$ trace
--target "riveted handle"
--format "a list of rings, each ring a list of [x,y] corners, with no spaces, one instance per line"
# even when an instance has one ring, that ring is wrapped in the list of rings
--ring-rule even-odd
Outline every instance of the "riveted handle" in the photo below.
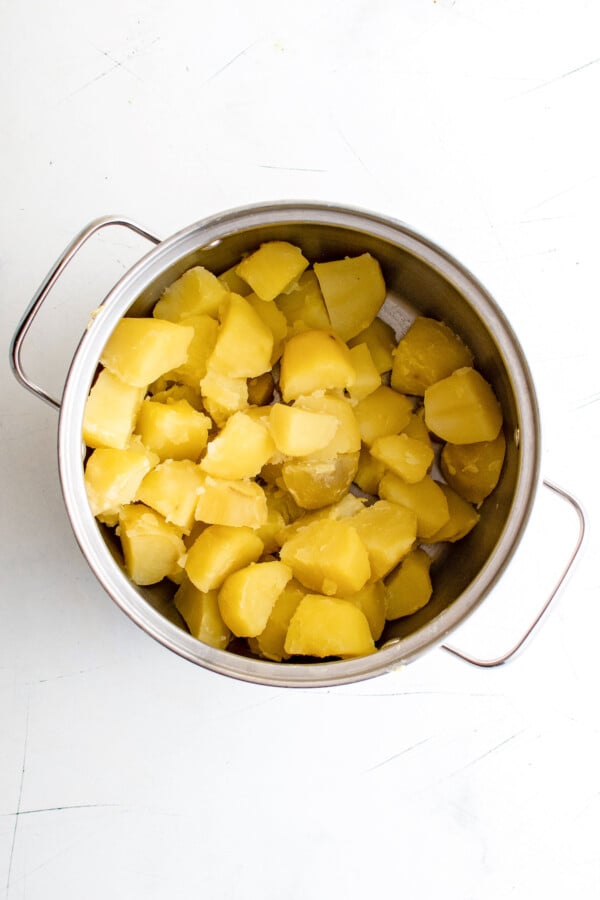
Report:
[[[533,634],[564,584],[576,561],[581,551],[585,536],[587,524],[585,512],[581,504],[571,493],[552,482],[544,480],[543,485],[570,505],[577,515],[579,527],[576,542],[566,563],[553,589],[534,619],[519,639],[507,652],[493,659],[480,659],[447,644],[442,645],[442,649],[467,662],[478,667],[491,668],[502,665],[515,656]]]
[[[109,226],[121,226],[131,230],[155,244],[160,243],[160,239],[141,226],[122,216],[106,216],[94,220],[79,233],[66,248],[53,266],[28,306],[17,327],[10,346],[10,359],[13,373],[21,385],[55,409],[59,409],[61,404],[44,389],[32,381],[25,372],[22,361],[22,352],[25,339],[33,322],[50,292],[65,269],[84,244],[97,232]]]

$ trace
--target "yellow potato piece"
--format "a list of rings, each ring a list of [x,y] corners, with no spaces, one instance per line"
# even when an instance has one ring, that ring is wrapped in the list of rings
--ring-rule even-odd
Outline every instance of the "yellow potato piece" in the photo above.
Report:
[[[497,437],[502,425],[502,411],[489,383],[474,368],[467,367],[456,370],[452,375],[437,382],[426,389],[424,398],[425,420],[427,427],[442,440],[457,444],[464,444],[493,440]]]
[[[366,329],[347,342],[350,348],[354,347],[361,343],[366,343],[374,363],[380,375],[390,371],[393,364],[393,352],[396,347],[395,331],[390,325],[379,318],[375,318]]]
[[[366,343],[360,343],[350,348],[349,352],[351,361],[355,371],[355,380],[353,385],[349,389],[350,397],[354,400],[360,400],[372,393],[381,385],[381,377],[374,362],[369,349]]]
[[[212,273],[202,266],[197,266],[188,270],[165,290],[153,309],[153,314],[155,318],[168,320],[174,322],[180,322],[191,316],[204,315],[209,315],[216,319],[221,305],[228,295],[228,289]]]
[[[308,269],[302,275],[296,285],[286,294],[280,294],[274,301],[276,305],[286,317],[291,333],[296,333],[300,331],[316,329],[329,330],[331,326],[321,291],[314,271]]]
[[[239,276],[236,271],[238,263],[236,263],[218,276],[218,279],[228,291],[239,294],[241,296],[246,296],[253,292],[248,284],[241,278]]]
[[[168,577],[175,570],[178,560],[185,554],[185,547],[179,529],[175,526],[166,522],[158,513],[142,504],[130,504],[123,507],[119,516],[118,533],[123,551],[125,566],[128,575],[135,584],[143,586],[157,583]]]
[[[264,424],[243,412],[234,412],[220,432],[207,443],[206,452],[199,465],[201,470],[215,477],[234,480],[257,475],[275,451],[275,444],[271,435]]]
[[[248,383],[245,377],[234,378],[209,370],[200,383],[201,394],[204,406],[212,418],[218,426],[223,426],[227,420],[234,412],[246,409],[248,405]]]
[[[392,387],[399,392],[419,395],[423,395],[427,387],[451,374],[454,370],[474,364],[471,351],[453,331],[444,323],[434,319],[418,316],[399,343],[394,353],[391,380]]]
[[[431,446],[408,436],[405,432],[397,435],[390,435],[377,438],[371,446],[371,455],[384,464],[387,468],[401,477],[408,483],[414,483],[423,479],[433,463],[434,453]]]
[[[104,368],[99,374],[87,398],[83,418],[83,440],[88,447],[126,449],[134,428],[137,416],[145,394],[145,387],[139,388],[127,384]]]
[[[386,466],[381,462],[372,456],[368,448],[364,447],[360,452],[357,470],[353,480],[362,492],[373,495],[377,494],[380,481],[386,470]]]
[[[273,338],[273,348],[271,354],[270,363],[272,367],[279,359],[281,355],[284,342],[288,332],[288,324],[285,316],[274,303],[262,300],[254,294],[246,296],[248,302],[264,323],[271,331]]]
[[[241,261],[236,268],[236,274],[249,284],[258,297],[265,301],[271,301],[280,294],[291,288],[298,280],[308,265],[308,260],[304,257],[300,248],[284,241],[271,241],[261,245],[259,249]]]
[[[267,522],[268,512],[265,492],[259,484],[250,480],[236,480],[220,479],[205,475],[203,484],[199,487],[195,514],[196,518],[208,524],[217,524],[235,526],[246,526],[252,528],[259,528]]]
[[[269,422],[270,432],[277,450],[289,456],[306,456],[330,444],[339,426],[339,420],[334,416],[318,412],[312,412],[297,406],[288,406],[277,402],[270,410]]]
[[[341,499],[349,489],[355,476],[358,466],[359,452],[337,454],[333,457],[322,459],[319,452],[307,457],[289,459],[282,464],[280,471],[280,479],[286,489],[300,508],[312,510],[332,504]]]
[[[417,548],[407,555],[400,564],[388,577],[385,582],[385,605],[387,621],[410,615],[422,608],[429,602],[432,594],[432,585],[430,575],[431,558],[422,548]]]
[[[150,318],[132,318],[124,317],[117,324],[106,344],[100,357],[100,363],[125,383],[138,387],[145,387],[166,372],[187,362],[188,349],[194,335],[194,328],[187,326]]]
[[[264,658],[279,662],[289,657],[285,650],[285,641],[290,621],[300,602],[306,593],[306,589],[292,578],[285,586],[275,602],[266,625],[262,632],[254,638],[251,645],[255,652]]]
[[[216,343],[208,361],[208,369],[230,378],[248,378],[260,375],[270,369],[274,342],[272,331],[253,308],[247,299],[235,294],[230,294],[227,302],[223,308]]]
[[[184,364],[166,373],[164,377],[171,381],[177,382],[181,385],[187,385],[199,392],[200,382],[206,376],[208,360],[214,348],[216,342],[218,327],[217,320],[208,315],[194,315],[185,319],[185,325],[192,328],[194,333],[188,348],[187,358]]]
[[[361,444],[361,438],[358,424],[351,402],[344,397],[334,393],[326,393],[318,392],[309,396],[301,396],[294,402],[294,406],[309,411],[335,417],[338,421],[338,426],[331,441],[319,451],[315,451],[314,458],[329,459],[338,454],[353,453],[360,450]]]
[[[379,262],[368,253],[356,257],[314,264],[313,268],[319,282],[329,317],[334,330],[344,340],[351,339],[368,327],[377,315],[385,299],[386,288]]]
[[[266,626],[276,601],[292,576],[292,569],[280,561],[270,561],[253,563],[233,573],[226,578],[218,593],[219,608],[224,622],[237,637],[253,637],[260,634]]]
[[[376,641],[380,638],[384,628],[386,619],[386,607],[385,590],[383,581],[379,580],[367,584],[359,591],[353,595],[345,598],[359,608],[364,614],[367,619],[373,640]]]
[[[195,521],[195,511],[197,499],[197,489],[202,485],[202,476],[198,466],[192,460],[186,459],[179,460],[167,459],[148,472],[141,482],[137,491],[136,499],[159,512],[166,520],[177,526],[185,533],[189,533]]]
[[[209,430],[211,423],[209,418],[196,410],[184,399],[167,404],[145,398],[141,406],[137,420],[136,431],[145,446],[157,454],[161,460],[172,459],[197,461],[206,446]]]
[[[279,383],[283,401],[289,402],[304,395],[309,395],[315,392],[349,388],[355,381],[355,373],[347,346],[335,334],[317,330],[307,330],[291,336],[286,342],[283,350]]]
[[[205,592],[220,588],[227,576],[252,562],[257,561],[263,552],[264,545],[258,534],[249,527],[241,526],[210,525],[202,531],[188,549],[185,568],[188,577],[198,590]]]
[[[499,481],[505,456],[506,442],[503,432],[501,430],[496,440],[462,445],[446,443],[440,455],[440,465],[442,473],[448,485],[469,502],[480,505],[487,496],[492,493]]]
[[[379,437],[399,433],[409,424],[414,403],[407,397],[398,393],[386,385],[382,385],[359,402],[354,409],[354,413],[359,426],[360,434],[363,442],[369,446]]]
[[[280,559],[291,567],[295,578],[309,589],[323,594],[345,596],[355,593],[364,586],[371,574],[368,552],[356,529],[349,524],[347,520],[328,520],[315,521],[300,530],[282,545],[280,553]]]
[[[225,650],[231,638],[231,632],[223,621],[218,604],[218,591],[201,592],[189,580],[184,578],[174,597],[174,604],[186,623],[191,635],[206,644],[221,650]]]
[[[307,594],[300,602],[289,624],[284,647],[286,654],[310,656],[319,658],[334,657],[348,658],[363,656],[375,652],[375,647],[367,619],[364,613],[350,601],[317,594]]]
[[[86,492],[93,515],[113,516],[118,514],[120,507],[133,501],[144,477],[158,461],[158,456],[147,451],[140,445],[125,449],[101,448],[94,450],[88,459],[85,468],[84,480]]]
[[[372,579],[379,579],[387,575],[414,546],[417,534],[417,518],[414,511],[387,500],[378,500],[372,505],[355,514],[349,521],[366,547],[369,559]]]
[[[418,482],[411,485],[394,473],[386,470],[379,483],[378,492],[381,498],[391,501],[412,510],[417,516],[417,538],[428,541],[449,519],[448,503],[441,486],[428,475]]]
[[[467,535],[475,526],[479,520],[479,514],[473,506],[461,497],[445,483],[439,483],[439,487],[446,499],[448,505],[449,515],[448,521],[437,531],[428,537],[429,542],[434,543],[446,541],[454,543]]]

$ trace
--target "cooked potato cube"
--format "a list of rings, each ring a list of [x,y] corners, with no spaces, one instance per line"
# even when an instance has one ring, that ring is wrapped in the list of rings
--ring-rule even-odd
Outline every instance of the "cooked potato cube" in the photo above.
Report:
[[[292,521],[285,525],[281,533],[281,540],[280,545],[283,543],[307,525],[315,521],[326,519],[333,519],[335,520],[349,518],[364,508],[364,500],[350,493],[346,493],[340,500],[332,504],[304,514],[300,511],[299,515]]]
[[[354,477],[354,481],[361,491],[373,495],[377,494],[379,483],[383,475],[386,470],[386,466],[381,462],[373,457],[368,449],[365,446],[360,452],[357,471]]]
[[[221,650],[225,650],[231,638],[231,632],[223,621],[218,604],[218,591],[214,590],[207,592],[199,591],[189,579],[184,578],[174,597],[174,604],[186,623],[191,635],[206,644]]]
[[[124,557],[126,571],[132,581],[140,586],[158,583],[171,574],[176,568],[178,561],[185,553],[185,547],[179,529],[166,521],[158,513],[142,504],[125,505],[120,512],[118,530]]]
[[[192,407],[198,411],[202,411],[203,407],[202,400],[199,389],[195,389],[185,384],[171,384],[167,386],[168,382],[164,382],[160,379],[152,385],[150,390],[154,401],[169,404],[182,400],[186,400]]]
[[[210,272],[201,265],[188,270],[177,280],[167,287],[153,309],[153,314],[155,318],[179,322],[191,316],[202,315],[209,315],[216,318],[221,305],[228,295],[228,289]]]
[[[361,343],[366,343],[374,363],[380,375],[390,371],[393,364],[393,352],[396,346],[396,339],[394,329],[380,318],[375,318],[366,329],[347,342],[350,348],[354,347]]]
[[[390,470],[398,475],[409,483],[416,483],[424,478],[433,462],[434,454],[431,446],[409,436],[405,433],[383,436],[376,439],[371,446],[371,455],[382,463]]]
[[[270,369],[274,342],[271,330],[252,307],[247,299],[235,294],[230,294],[221,314],[221,322],[215,346],[208,362],[208,369],[230,378],[248,378],[260,375]]]
[[[254,640],[254,649],[262,657],[278,662],[290,656],[285,651],[285,641],[290,621],[300,602],[307,590],[294,579],[290,579],[276,600],[266,625],[262,632]]]
[[[386,619],[391,620],[410,615],[422,608],[429,602],[432,594],[432,587],[430,575],[431,558],[422,548],[416,548],[404,558],[400,564],[388,577],[385,582],[385,593]]]
[[[380,480],[378,492],[381,498],[391,501],[414,511],[417,518],[417,537],[426,540],[430,539],[449,519],[448,503],[440,485],[428,475],[417,483],[409,484],[394,473],[386,471]]]
[[[427,427],[424,420],[424,410],[421,406],[417,411],[413,412],[408,423],[402,432],[410,437],[422,442],[433,450],[433,444]]]
[[[145,387],[166,372],[187,362],[188,348],[195,334],[192,327],[149,318],[134,318],[124,317],[117,324],[106,344],[100,357],[100,363],[124,382],[137,387]]]
[[[504,434],[501,430],[496,440],[461,445],[446,443],[440,457],[441,470],[448,485],[466,500],[478,506],[494,490],[499,480],[504,460],[506,445]]]
[[[162,515],[166,521],[174,524],[185,533],[189,533],[195,521],[195,511],[197,500],[197,489],[202,485],[202,476],[198,466],[192,461],[188,459],[177,460],[167,459],[148,472],[140,483],[136,498]]]
[[[144,477],[158,461],[158,457],[139,445],[135,445],[131,448],[124,449],[104,448],[95,449],[87,460],[84,477],[85,489],[93,516],[103,515],[105,522],[107,517],[118,515],[121,506],[132,502]]]
[[[338,422],[338,426],[331,441],[319,451],[315,451],[314,458],[329,459],[338,454],[354,453],[360,450],[361,444],[361,438],[359,428],[351,402],[344,397],[333,393],[324,393],[318,392],[312,395],[300,397],[294,402],[294,406],[312,412],[335,417]]]
[[[464,367],[427,388],[425,392],[425,421],[428,428],[441,439],[456,444],[466,444],[484,441],[493,441],[498,435],[502,425],[502,411],[490,385],[474,368]]]
[[[205,377],[207,370],[207,363],[216,343],[218,324],[217,320],[207,315],[196,315],[186,318],[185,325],[193,328],[194,333],[188,349],[187,359],[185,363],[166,373],[165,377],[171,381],[177,382],[181,385],[187,385],[199,392],[201,380]]]
[[[414,511],[387,500],[378,500],[372,505],[355,514],[349,521],[366,548],[369,558],[372,580],[379,579],[387,575],[414,546],[417,534],[417,518]]]
[[[207,411],[218,426],[223,426],[227,420],[234,412],[246,409],[248,405],[248,384],[246,378],[232,378],[209,370],[200,383],[201,393],[204,405]]]
[[[233,633],[239,637],[253,637],[259,635],[265,628],[277,599],[293,575],[291,568],[282,562],[275,560],[271,561],[253,563],[227,576],[218,593],[219,608],[224,621]]]
[[[315,263],[313,268],[318,279],[330,320],[335,331],[344,340],[351,339],[368,327],[375,318],[385,299],[386,288],[379,262],[367,252],[357,257],[343,259],[322,263]]]
[[[142,402],[137,421],[136,430],[145,446],[157,454],[161,460],[170,459],[182,460],[187,459],[194,461],[198,460],[207,443],[208,433],[211,423],[209,418],[196,410],[184,399],[168,404],[147,399]]]
[[[364,613],[350,601],[317,594],[307,594],[300,602],[289,624],[284,648],[287,655],[302,655],[320,658],[332,657],[351,658],[370,654],[376,651],[367,619]]]
[[[329,459],[320,459],[319,452],[308,457],[291,459],[284,462],[281,467],[281,481],[298,505],[304,509],[317,509],[337,502],[348,491],[356,473],[359,455],[358,451],[354,453],[341,453]]]
[[[296,285],[286,294],[280,294],[274,302],[285,316],[292,334],[306,330],[319,329],[326,330],[330,329],[331,325],[316,275],[313,270],[307,270],[302,275]]]
[[[357,592],[364,586],[371,574],[368,552],[357,532],[345,519],[339,520],[317,520],[299,531],[283,544],[280,553],[280,559],[291,567],[295,578],[309,589],[323,594],[347,596]]]
[[[185,565],[186,574],[198,590],[205,592],[220,588],[227,576],[253,562],[257,561],[263,552],[264,545],[257,533],[247,526],[210,525],[203,530],[188,549]]]
[[[350,348],[349,352],[351,361],[354,368],[356,377],[354,383],[349,389],[350,397],[354,400],[360,400],[372,393],[381,385],[381,377],[376,367],[368,347],[366,343],[360,343]]]
[[[269,419],[270,431],[277,450],[289,456],[306,456],[326,446],[332,441],[339,424],[337,417],[318,412],[312,412],[297,406],[288,406],[277,402],[271,409]]]
[[[234,412],[220,432],[207,443],[205,455],[199,464],[201,470],[215,477],[234,480],[257,475],[275,451],[275,444],[269,431],[262,422],[243,412]]]
[[[335,335],[326,331],[308,330],[294,335],[286,341],[281,359],[280,388],[284,402],[289,402],[304,395],[310,395],[317,391],[323,391],[349,388],[355,382],[355,374],[347,346]]]
[[[263,488],[254,481],[219,479],[206,475],[199,491],[195,514],[196,518],[209,524],[216,524],[236,526],[246,526],[257,529],[266,523],[268,516],[266,497]]]
[[[386,619],[386,611],[385,590],[383,581],[379,580],[367,584],[359,591],[355,594],[344,599],[348,600],[358,607],[364,614],[367,619],[373,640],[376,641],[380,638],[384,628]]]
[[[83,418],[83,440],[89,448],[105,448],[126,449],[134,428],[137,416],[145,394],[145,388],[134,387],[125,383],[105,368],[99,374],[87,398]]]
[[[244,297],[252,293],[251,287],[241,278],[239,276],[236,271],[238,263],[236,263],[218,276],[218,279],[228,291],[232,292]]]
[[[434,543],[446,541],[453,543],[465,537],[475,526],[479,520],[479,514],[471,504],[465,500],[447,485],[443,483],[438,484],[445,497],[448,505],[449,515],[448,521],[437,531],[429,537],[429,542]]]
[[[236,268],[236,274],[249,284],[254,292],[264,301],[271,301],[280,294],[290,289],[298,280],[308,265],[308,260],[304,257],[300,248],[284,241],[271,241],[261,245],[259,249],[242,260]]]
[[[413,407],[412,401],[407,397],[398,393],[386,385],[382,385],[359,402],[353,410],[358,423],[361,437],[364,443],[371,446],[376,439],[385,435],[396,434],[403,430],[409,423]]]
[[[427,387],[445,378],[457,369],[474,364],[471,352],[458,336],[444,323],[427,317],[417,317],[399,343],[394,353],[391,381],[392,387],[399,392],[418,395],[423,395]]]
[[[272,367],[278,361],[281,355],[284,342],[288,332],[288,324],[285,316],[274,303],[269,302],[262,300],[253,293],[245,298],[264,323],[271,331],[273,338],[273,347],[270,362]]]

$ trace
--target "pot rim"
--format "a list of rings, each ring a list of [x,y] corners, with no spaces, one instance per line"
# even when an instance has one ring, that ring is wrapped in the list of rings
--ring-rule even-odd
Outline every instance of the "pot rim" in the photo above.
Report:
[[[67,373],[60,413],[58,431],[59,472],[64,502],[78,545],[102,586],[125,614],[163,646],[194,663],[237,679],[272,686],[321,687],[353,682],[373,677],[405,664],[439,644],[478,607],[500,578],[517,548],[529,518],[540,476],[540,424],[535,389],[529,367],[514,331],[491,295],[466,267],[431,240],[398,220],[353,207],[312,201],[277,201],[234,208],[205,218],[182,229],[152,248],[120,278],[103,300],[82,337]],[[414,254],[450,282],[478,310],[493,335],[519,407],[520,464],[510,510],[501,533],[487,561],[455,601],[421,630],[401,639],[394,639],[371,656],[325,663],[279,663],[242,656],[205,645],[163,617],[138,592],[113,559],[88,505],[83,476],[81,435],[84,406],[103,346],[115,325],[141,293],[164,270],[193,251],[210,247],[233,232],[284,224],[331,225],[365,233],[397,245]]]

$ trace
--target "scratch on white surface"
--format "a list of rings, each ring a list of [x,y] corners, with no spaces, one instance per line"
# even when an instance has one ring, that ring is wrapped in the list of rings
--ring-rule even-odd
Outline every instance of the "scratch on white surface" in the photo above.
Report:
[[[63,102],[70,99],[91,86],[116,70],[121,69],[125,71],[130,75],[138,80],[142,80],[139,76],[134,73],[126,64],[138,54],[138,48],[136,47],[120,59],[112,55],[107,51],[94,47],[97,51],[112,63],[112,64],[105,69],[96,76],[78,87],[63,98]],[[157,43],[160,39],[157,37],[150,43],[149,48]]]
[[[45,678],[38,679],[25,683],[29,686],[43,684],[63,679],[76,677],[105,668],[104,664],[97,666],[75,671],[76,672],[69,672]]]
[[[28,692],[26,705],[25,728],[21,771],[19,789],[17,803],[17,809],[14,815],[14,823],[8,863],[6,890],[8,895],[11,880],[13,859],[21,807],[24,779],[26,764],[27,748],[29,731],[30,696]]]
[[[559,75],[525,91],[517,95],[519,97],[524,96],[543,89],[562,80],[580,72],[593,66],[600,62],[600,57],[599,57],[582,64]]]
[[[292,167],[279,165],[259,164],[257,168],[290,172],[322,173],[327,173],[328,169],[314,168]]]
[[[105,808],[116,808],[120,804],[96,803],[88,803],[86,804],[75,804],[36,809],[24,810],[18,809],[14,812],[0,814],[0,818],[11,816],[20,817],[29,815],[33,815],[74,810]]]
[[[414,743],[404,748],[397,753],[385,759],[365,770],[362,774],[366,774],[380,768],[412,751],[413,750],[427,743],[433,739],[430,736],[420,741]]]
[[[597,176],[592,176],[581,181],[578,181],[574,184],[542,200],[538,203],[526,209],[524,213],[528,213],[541,207],[550,202],[571,192],[583,187],[593,181],[597,180]]]
[[[463,766],[450,772],[440,780],[443,781],[462,773],[476,765],[484,759],[498,751],[519,737],[526,732],[526,729],[522,729],[495,745],[488,749],[483,753],[471,760]]]
[[[342,139],[347,148],[368,174],[371,174],[370,170],[362,158],[358,153],[353,145],[348,139],[342,130],[337,125],[336,129],[338,133]]]
[[[202,88],[216,78],[252,49],[258,41],[254,41],[230,59],[224,64],[210,75],[201,85]]]

